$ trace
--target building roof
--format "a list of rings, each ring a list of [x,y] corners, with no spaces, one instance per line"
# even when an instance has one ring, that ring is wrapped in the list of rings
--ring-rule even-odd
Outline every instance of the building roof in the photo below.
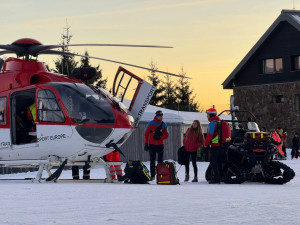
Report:
[[[146,122],[153,120],[155,113],[157,110],[161,110],[164,114],[163,120],[167,123],[175,123],[188,124],[192,124],[194,120],[199,120],[202,125],[208,124],[209,122],[207,118],[207,114],[206,113],[194,112],[176,111],[158,107],[156,106],[148,105],[148,106],[146,110],[141,118],[141,121]],[[219,118],[226,120],[231,120],[231,115],[223,114]]]
[[[253,47],[232,72],[226,79],[222,84],[224,89],[232,89],[234,86],[234,79],[238,73],[253,55],[261,46],[268,37],[275,29],[281,22],[287,22],[297,29],[299,32],[300,30],[300,10],[282,10],[280,15],[279,16]]]

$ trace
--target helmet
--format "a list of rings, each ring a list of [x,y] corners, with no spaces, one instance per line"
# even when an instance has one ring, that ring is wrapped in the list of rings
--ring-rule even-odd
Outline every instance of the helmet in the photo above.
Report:
[[[163,112],[161,110],[157,110],[159,111],[156,111],[155,115],[158,116],[163,116]]]
[[[207,115],[208,114],[217,115],[217,112],[215,108],[210,108],[206,110]]]

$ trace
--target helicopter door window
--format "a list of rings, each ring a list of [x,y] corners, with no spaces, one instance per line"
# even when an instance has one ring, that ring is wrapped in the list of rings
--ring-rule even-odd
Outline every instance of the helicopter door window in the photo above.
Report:
[[[6,97],[1,97],[0,100],[0,125],[6,125]]]
[[[53,122],[62,123],[66,120],[57,102],[55,95],[49,90],[40,90],[37,97],[38,99],[38,120],[42,122]]]

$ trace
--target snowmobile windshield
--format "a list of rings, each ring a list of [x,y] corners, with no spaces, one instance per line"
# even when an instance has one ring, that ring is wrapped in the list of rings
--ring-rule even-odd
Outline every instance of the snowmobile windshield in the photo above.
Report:
[[[53,82],[47,84],[54,87],[58,91],[61,98],[70,118],[74,122],[78,123],[91,124],[114,124],[114,119],[113,112],[111,106],[104,97],[93,91],[91,88],[84,84],[78,83],[57,83]]]

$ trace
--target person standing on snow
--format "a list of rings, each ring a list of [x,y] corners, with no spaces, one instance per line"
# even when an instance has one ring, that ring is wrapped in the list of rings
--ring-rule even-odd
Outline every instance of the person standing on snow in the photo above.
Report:
[[[298,157],[298,153],[299,155],[298,151],[299,147],[299,137],[298,133],[295,133],[295,134],[292,141],[292,148],[291,155],[291,159],[295,158],[297,159]]]
[[[285,130],[282,134],[281,139],[282,147],[282,151],[283,151],[285,158],[287,156],[286,151],[287,145],[286,140],[287,142],[287,133]]]
[[[222,172],[222,164],[226,158],[225,149],[220,142],[218,130],[218,124],[220,120],[221,119],[217,116],[217,112],[215,108],[211,108],[206,111],[209,122],[206,140],[205,139],[204,147],[209,149],[211,153],[210,160],[210,164],[213,170],[214,174],[214,180],[209,181],[209,184],[220,184],[221,180]]]
[[[192,125],[188,128],[184,136],[183,143],[184,146],[186,151],[185,164],[185,174],[186,172],[185,178],[185,182],[189,181],[189,171],[190,157],[192,158],[192,162],[194,170],[194,178],[191,182],[198,182],[198,178],[197,173],[198,175],[198,170],[196,161],[197,157],[197,149],[204,144],[204,137],[202,131],[201,125],[199,120],[194,120]]]
[[[116,151],[111,152],[106,155],[106,161],[109,162],[120,162],[119,164],[115,165],[110,165],[110,167],[109,169],[112,180],[118,180],[123,176],[122,169],[122,161],[121,163],[119,152],[115,150]]]
[[[276,147],[278,149],[278,153],[279,154],[275,155],[275,159],[284,159],[284,152],[282,150],[282,146],[281,139],[279,135],[275,129],[271,129],[270,131],[271,139],[272,137],[272,142]]]
[[[144,135],[144,143],[145,145],[144,149],[145,151],[149,151],[150,159],[150,168],[151,180],[155,180],[155,173],[156,175],[155,168],[156,155],[157,153],[158,163],[162,163],[163,161],[164,140],[165,140],[169,137],[168,130],[166,123],[163,122],[163,114],[161,110],[157,111],[155,115],[154,120],[150,121],[147,126]]]

